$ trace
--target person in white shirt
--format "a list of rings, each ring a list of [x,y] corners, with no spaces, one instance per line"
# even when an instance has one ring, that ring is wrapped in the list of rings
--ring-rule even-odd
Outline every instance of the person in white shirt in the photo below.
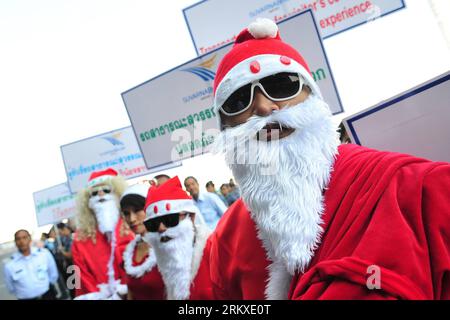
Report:
[[[8,290],[20,300],[51,300],[55,299],[55,294],[53,285],[57,282],[58,276],[58,272],[56,264],[52,255],[46,248],[37,248],[31,247],[31,236],[27,230],[19,230],[14,235],[15,241],[18,251],[12,255],[11,259],[6,264],[4,270],[4,276],[6,284]]]
[[[227,207],[217,195],[209,192],[200,192],[199,187],[198,181],[194,177],[190,176],[184,180],[184,184],[186,189],[190,194],[194,200],[195,205],[196,205],[210,229],[214,230],[219,220],[227,209]]]

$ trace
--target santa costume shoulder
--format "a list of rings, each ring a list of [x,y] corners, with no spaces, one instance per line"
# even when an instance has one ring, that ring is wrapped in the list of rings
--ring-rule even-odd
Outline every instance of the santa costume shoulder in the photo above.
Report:
[[[137,235],[127,246],[123,254],[124,266],[127,275],[136,278],[140,278],[146,273],[152,270],[153,267],[156,266],[156,257],[153,250],[149,249],[149,253],[144,262],[138,265],[137,266],[133,265],[133,259],[135,251],[137,245],[142,239],[141,235]]]
[[[251,218],[250,213],[246,207],[242,199],[238,199],[226,212],[219,222],[219,223],[211,237],[211,273],[214,295],[215,299],[235,299],[239,300],[244,299],[261,300],[265,298],[264,294],[266,281],[268,278],[268,272],[267,268],[270,263],[267,257],[261,241],[257,236],[257,232],[255,223]]]

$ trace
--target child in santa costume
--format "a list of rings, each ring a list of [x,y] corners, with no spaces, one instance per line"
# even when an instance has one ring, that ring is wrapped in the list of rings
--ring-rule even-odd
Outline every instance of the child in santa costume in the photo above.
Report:
[[[121,259],[114,259],[118,256],[121,257],[126,246],[135,236],[123,222],[120,216],[119,200],[127,185],[124,179],[112,168],[102,171],[91,173],[87,187],[78,193],[77,206],[77,228],[72,247],[73,262],[79,269],[80,287],[76,288],[77,299],[120,299],[121,295],[127,295],[127,287],[121,281],[120,275],[123,274],[120,270],[122,263]]]
[[[222,130],[216,140],[216,148],[224,153],[231,169],[241,188],[242,200],[228,210],[216,230],[211,253],[211,274],[216,298],[234,298],[254,284],[259,288],[267,281],[264,291],[266,299],[450,299],[450,164],[433,162],[403,154],[378,151],[351,144],[339,145],[338,136],[329,107],[323,99],[304,59],[296,50],[281,40],[276,24],[267,19],[259,19],[239,34],[231,51],[225,55],[218,68],[214,83],[215,105]],[[248,223],[250,216],[256,225]],[[263,271],[268,265],[268,275]]]
[[[121,211],[126,221],[136,236],[127,246],[123,254],[123,260],[126,283],[128,287],[128,300],[160,300],[165,299],[165,289],[162,277],[156,265],[156,257],[154,251],[148,243],[142,240],[147,231],[143,223],[146,217],[144,208],[147,195],[150,185],[140,183],[128,187],[122,195],[120,202]]]
[[[144,238],[150,243],[155,252],[158,266],[164,281],[168,300],[201,300],[213,298],[210,277],[209,257],[210,251],[209,230],[200,217],[198,210],[192,199],[182,188],[177,176],[157,187],[151,187],[148,194],[145,207],[147,219],[144,223],[148,232]]]

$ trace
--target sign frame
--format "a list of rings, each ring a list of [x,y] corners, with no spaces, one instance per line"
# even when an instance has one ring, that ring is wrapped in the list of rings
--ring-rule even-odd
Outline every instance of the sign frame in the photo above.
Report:
[[[38,227],[40,227],[51,224],[55,224],[57,221],[51,222],[51,223],[40,224],[38,216],[38,212],[36,206],[36,200],[35,195],[42,192],[58,187],[59,187],[65,184],[66,185],[71,197],[73,197],[72,201],[73,199],[75,206],[75,210],[76,208],[76,194],[72,193],[67,182],[65,182],[49,187],[33,192],[33,200],[35,209],[36,219],[36,220]],[[76,216],[76,212],[75,214],[69,217],[65,217],[60,220],[57,220],[60,221],[67,219],[72,218]]]
[[[399,102],[407,99],[423,92],[442,83],[450,80],[450,70],[426,82],[417,86],[386,101],[384,101],[360,112],[343,119],[343,122],[346,129],[350,134],[350,137],[355,144],[361,145],[361,143],[357,133],[355,129],[354,123],[359,120],[372,114],[384,109],[391,107]]]
[[[200,55],[199,50],[194,38],[191,27],[188,20],[186,12],[191,9],[206,2],[210,0],[202,0],[193,4],[183,9],[182,8],[184,18],[191,38],[192,43],[196,52],[199,57]],[[361,22],[336,32],[320,38],[324,40],[362,25],[368,23],[368,21]],[[403,4],[398,8],[384,13],[376,18],[378,19],[406,8],[405,0],[399,0]],[[297,14],[281,21],[279,22],[285,21],[297,15]],[[300,14],[306,11],[312,10],[310,8],[303,10]],[[217,48],[219,49],[230,44],[226,44]],[[313,14],[315,19],[314,12]],[[216,49],[212,50],[215,51]]]
[[[135,138],[137,138],[136,134],[132,126],[127,126],[120,128],[116,129],[106,132],[92,136],[77,140],[60,146],[60,149],[66,174],[67,182],[66,182],[71,193],[73,194],[78,193],[73,191],[71,187],[69,182],[68,169],[65,157],[62,148],[67,146],[87,140],[98,137],[110,134],[119,131],[127,129],[131,127],[134,134]],[[137,142],[140,152],[144,161],[144,163],[147,169],[144,173],[134,176],[130,179],[141,177],[159,171],[158,169],[161,168],[161,170],[167,170],[178,167],[182,166],[182,161],[176,162],[170,162],[149,168],[142,153],[142,150],[138,142]],[[169,166],[172,164],[174,166]]]

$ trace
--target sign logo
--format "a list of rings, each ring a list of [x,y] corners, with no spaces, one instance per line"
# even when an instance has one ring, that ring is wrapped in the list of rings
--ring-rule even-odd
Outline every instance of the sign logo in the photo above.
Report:
[[[107,141],[113,145],[114,146],[123,146],[124,144],[123,142],[119,140],[122,134],[122,132],[119,132],[112,135],[103,137],[101,137],[101,138]]]
[[[216,55],[213,55],[212,57],[199,64],[198,66],[184,69],[181,69],[181,71],[189,72],[199,77],[206,82],[211,81],[213,81],[215,77],[215,72],[214,72],[210,70],[214,64],[215,63]]]

